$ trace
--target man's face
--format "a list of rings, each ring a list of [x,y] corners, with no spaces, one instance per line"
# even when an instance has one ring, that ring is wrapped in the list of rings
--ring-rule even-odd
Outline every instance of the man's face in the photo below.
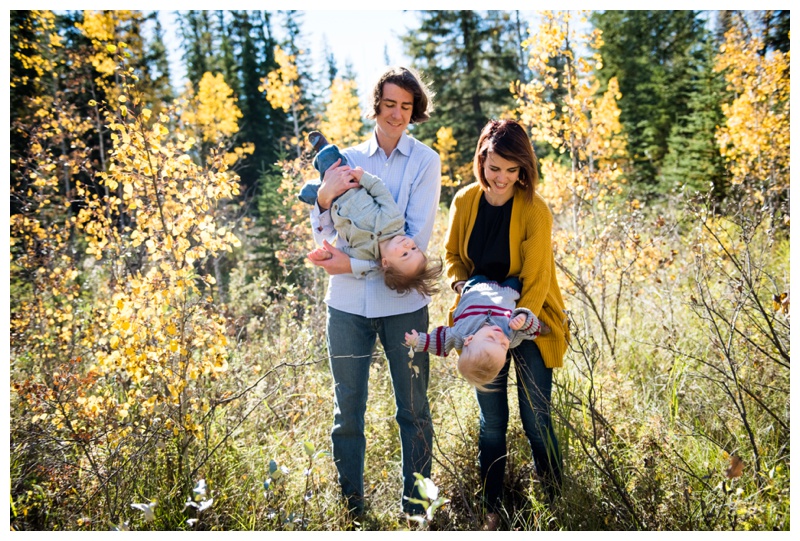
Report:
[[[413,94],[392,83],[384,83],[382,90],[382,95],[378,113],[376,117],[377,131],[379,140],[397,141],[406,129],[410,121],[413,108]]]

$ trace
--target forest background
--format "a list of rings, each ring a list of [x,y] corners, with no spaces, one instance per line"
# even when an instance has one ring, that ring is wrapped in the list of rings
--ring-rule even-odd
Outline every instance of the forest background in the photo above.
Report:
[[[185,11],[177,15],[187,86],[173,89],[159,13],[132,11],[10,11],[10,527],[14,530],[198,530],[475,529],[480,525],[476,399],[449,359],[433,359],[429,394],[436,433],[432,478],[423,481],[428,514],[411,518],[399,516],[400,458],[391,387],[379,349],[375,354],[366,424],[368,513],[361,524],[350,524],[339,503],[336,473],[329,454],[332,396],[324,340],[326,274],[304,260],[312,245],[307,211],[294,195],[302,180],[314,176],[305,135],[314,128],[345,147],[366,138],[371,128],[360,112],[355,74],[328,50],[324,73],[313,72],[303,42],[302,13],[290,11]],[[523,530],[788,530],[790,470],[789,235],[789,11],[658,11],[544,12],[527,21],[516,11],[425,11],[402,38],[406,55],[436,91],[437,111],[410,132],[441,154],[443,181],[441,207],[429,253],[441,255],[449,202],[458,188],[473,181],[470,163],[480,128],[490,118],[515,118],[528,129],[541,163],[539,188],[554,213],[553,247],[574,336],[563,367],[555,372],[553,413],[565,460],[565,492],[555,507],[544,504],[517,416],[511,415],[503,526]],[[433,324],[444,322],[452,297],[445,285],[429,307]]]

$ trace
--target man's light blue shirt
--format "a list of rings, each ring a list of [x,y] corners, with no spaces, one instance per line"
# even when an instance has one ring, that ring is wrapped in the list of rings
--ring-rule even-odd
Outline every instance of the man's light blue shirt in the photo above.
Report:
[[[379,146],[374,132],[366,142],[342,151],[351,167],[358,167],[382,179],[404,216],[406,234],[413,238],[419,248],[426,251],[431,237],[439,201],[441,185],[441,168],[439,155],[429,147],[404,133],[389,158]],[[386,287],[381,273],[371,271],[378,266],[377,262],[351,259],[352,274],[342,274],[330,276],[325,302],[337,310],[370,318],[390,316],[416,311],[429,303],[431,298],[413,291],[400,295]],[[311,212],[311,221],[315,242],[320,246],[323,239],[332,243],[336,235],[329,211],[320,212],[319,206],[315,204]],[[344,243],[343,239],[338,239],[337,243]]]

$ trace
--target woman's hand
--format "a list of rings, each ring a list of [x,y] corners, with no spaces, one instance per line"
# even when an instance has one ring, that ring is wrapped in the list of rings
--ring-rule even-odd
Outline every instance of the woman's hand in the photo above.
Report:
[[[339,159],[325,171],[322,183],[317,194],[317,202],[321,211],[325,211],[329,209],[334,199],[340,196],[348,190],[360,186],[353,176],[352,169],[348,166],[339,166],[341,159]]]
[[[460,295],[462,291],[465,284],[465,281],[459,281],[458,283],[457,281],[453,288],[456,293]]]
[[[308,258],[314,265],[322,267],[330,275],[352,273],[352,269],[349,256],[342,251],[331,245],[327,240],[323,240],[323,248],[315,250],[308,254]],[[318,251],[321,250],[329,253],[330,257],[326,257]]]
[[[540,319],[540,326],[539,335],[541,336],[546,335],[551,333],[551,328],[543,322]]]

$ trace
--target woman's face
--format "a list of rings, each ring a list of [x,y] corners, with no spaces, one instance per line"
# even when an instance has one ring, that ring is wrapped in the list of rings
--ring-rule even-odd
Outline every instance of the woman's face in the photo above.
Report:
[[[489,192],[493,195],[495,199],[506,201],[513,196],[515,183],[519,180],[519,175],[521,167],[516,163],[508,160],[491,151],[489,151],[484,162],[483,173],[489,187]]]

